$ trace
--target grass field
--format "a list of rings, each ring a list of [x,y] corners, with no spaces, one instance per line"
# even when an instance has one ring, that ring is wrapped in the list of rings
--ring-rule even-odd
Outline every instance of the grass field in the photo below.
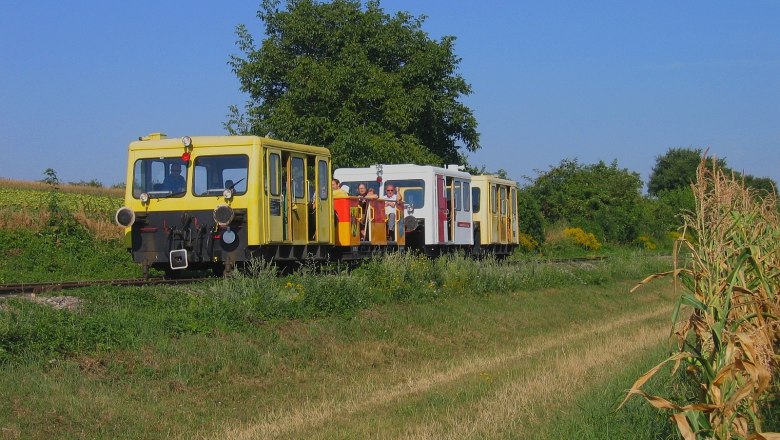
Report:
[[[670,433],[664,417],[642,402],[632,402],[627,409],[613,413],[633,378],[663,356],[672,302],[668,286],[654,286],[638,295],[626,293],[632,282],[610,280],[587,286],[569,277],[568,286],[496,293],[439,292],[439,296],[409,297],[311,315],[292,310],[271,317],[254,314],[242,315],[219,301],[241,301],[248,280],[211,281],[201,286],[138,288],[92,288],[74,292],[85,301],[80,312],[53,311],[37,304],[12,300],[0,313],[0,341],[25,336],[11,328],[34,331],[27,347],[5,361],[0,380],[4,395],[0,408],[0,425],[6,438],[157,438],[161,437],[252,438],[659,438]],[[276,280],[281,286],[308,284],[304,276]],[[359,272],[345,278],[360,279]]]

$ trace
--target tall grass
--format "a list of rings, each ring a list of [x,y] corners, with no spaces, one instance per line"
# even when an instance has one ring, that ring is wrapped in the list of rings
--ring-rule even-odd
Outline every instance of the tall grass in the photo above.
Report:
[[[672,320],[678,323],[674,331],[679,350],[636,381],[625,400],[635,394],[643,396],[656,408],[670,410],[680,432],[686,440],[710,438],[725,439],[765,438],[780,439],[780,434],[762,434],[762,414],[777,413],[776,400],[778,395],[780,327],[780,219],[774,194],[762,197],[719,170],[709,170],[701,163],[696,182],[692,187],[696,200],[696,212],[684,214],[685,230],[675,249],[675,270],[646,277],[644,283],[661,276],[674,275],[682,288]],[[682,364],[694,386],[693,401],[649,395],[642,390],[643,385],[666,364],[673,364],[675,370]]]
[[[395,303],[418,303],[459,296],[479,296],[567,286],[601,285],[611,281],[634,278],[650,270],[663,268],[670,263],[636,253],[633,257],[615,258],[606,263],[573,266],[544,264],[535,262],[508,265],[489,260],[477,262],[460,254],[433,260],[418,255],[396,254],[374,259],[351,272],[335,270],[331,273],[312,273],[312,269],[304,265],[294,274],[280,278],[272,265],[257,261],[250,264],[247,271],[228,278],[180,287],[160,287],[153,289],[86,289],[70,293],[86,299],[85,310],[80,314],[64,311],[52,311],[38,304],[10,303],[8,313],[0,314],[0,364],[14,361],[30,351],[67,356],[89,353],[99,348],[109,350],[131,348],[142,342],[136,335],[149,335],[152,340],[160,335],[215,334],[237,331],[248,331],[264,322],[338,316],[352,316],[358,311],[377,305]],[[112,334],[110,343],[102,338]],[[63,267],[73,267],[65,262]]]

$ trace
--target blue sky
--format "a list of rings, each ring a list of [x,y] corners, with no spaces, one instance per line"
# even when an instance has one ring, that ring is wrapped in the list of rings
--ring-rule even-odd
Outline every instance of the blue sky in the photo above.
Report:
[[[460,72],[474,89],[464,100],[478,118],[482,149],[468,156],[472,164],[494,170],[502,168],[517,180],[571,157],[587,163],[617,159],[618,165],[640,173],[645,182],[657,157],[673,146],[707,148],[737,170],[780,181],[780,1],[589,1],[502,2],[384,0],[382,5],[388,13],[402,10],[428,17],[423,27],[434,38],[456,35],[456,53],[461,57]],[[210,1],[182,0],[117,2],[96,1],[60,2],[2,0],[0,10],[0,177],[40,180],[46,168],[54,168],[64,182],[97,179],[108,185],[124,180],[127,144],[141,135],[161,130],[170,136],[222,134],[229,104],[242,104],[246,99],[227,63],[229,55],[238,53],[234,28],[245,23],[260,41],[262,26],[255,16],[260,0]]]

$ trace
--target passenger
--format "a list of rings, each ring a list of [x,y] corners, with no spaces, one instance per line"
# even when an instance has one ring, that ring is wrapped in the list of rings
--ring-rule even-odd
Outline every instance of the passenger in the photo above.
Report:
[[[358,197],[362,199],[366,198],[367,194],[367,187],[365,183],[360,183],[358,186],[358,190],[357,197]]]
[[[361,241],[365,241],[367,234],[367,230],[368,202],[368,194],[367,187],[365,183],[360,183],[358,186],[358,202],[362,212],[362,217],[360,221],[360,229]]]
[[[186,184],[185,178],[181,174],[182,169],[181,164],[177,163],[173,163],[170,167],[170,173],[164,178],[163,185],[164,189],[170,191],[175,194],[179,193],[184,192]]]
[[[384,198],[385,202],[385,213],[387,217],[387,232],[388,238],[392,238],[395,242],[396,208],[398,197],[395,192],[395,188],[393,184],[387,184],[385,187],[385,194]]]
[[[373,188],[368,188],[366,198],[369,199],[378,199],[378,196]]]
[[[341,198],[348,197],[348,193],[344,190],[341,187],[339,179],[333,178],[331,183],[332,189],[332,194],[334,198]]]

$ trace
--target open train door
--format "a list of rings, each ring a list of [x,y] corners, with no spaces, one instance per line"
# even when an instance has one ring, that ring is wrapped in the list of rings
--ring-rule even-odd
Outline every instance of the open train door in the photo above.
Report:
[[[437,183],[436,187],[437,191],[436,195],[437,205],[437,217],[438,242],[443,243],[449,241],[448,233],[449,231],[449,227],[447,219],[449,214],[449,207],[447,201],[445,183],[445,179],[443,175],[437,175],[436,176]]]
[[[268,148],[266,151],[267,176],[266,187],[268,203],[268,236],[270,242],[281,242],[286,240],[287,235],[286,212],[286,206],[284,199],[284,189],[287,183],[282,179],[283,173],[282,157],[280,149]]]
[[[291,153],[290,155],[288,176],[290,176],[289,185],[289,198],[290,207],[289,220],[291,234],[290,238],[294,244],[304,244],[308,242],[308,212],[306,168],[306,155]]]
[[[499,242],[503,244],[508,243],[510,232],[510,216],[508,204],[508,196],[507,187],[501,184],[499,191],[500,222],[499,238]]]
[[[454,180],[453,186],[451,208],[451,221],[453,232],[451,236],[456,244],[473,244],[472,223],[472,216],[470,210],[470,206],[467,206],[468,199],[470,198],[470,183],[462,180]],[[467,191],[469,192],[469,196],[463,195]]]
[[[333,222],[332,217],[333,209],[329,197],[331,173],[329,168],[329,164],[326,157],[317,155],[316,159],[315,180],[316,184],[315,191],[316,192],[313,196],[315,208],[314,206],[315,235],[314,240],[320,243],[325,243],[330,241],[330,233]]]
[[[512,187],[510,191],[510,213],[511,231],[510,244],[514,244],[518,242],[519,235],[518,208],[517,192],[516,188]]]
[[[496,184],[490,184],[490,227],[489,229],[490,235],[488,239],[490,243],[494,243],[500,241],[499,233],[500,229],[499,201],[498,188]]]

